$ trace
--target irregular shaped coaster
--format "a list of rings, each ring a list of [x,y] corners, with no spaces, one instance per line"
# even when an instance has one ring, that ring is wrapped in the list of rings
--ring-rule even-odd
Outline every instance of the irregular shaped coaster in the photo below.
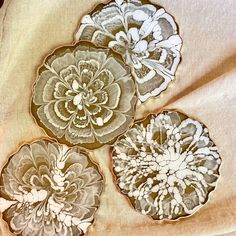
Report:
[[[77,147],[72,148],[45,140],[40,140],[30,144],[26,144],[21,147],[18,152],[14,154],[10,157],[9,161],[3,169],[1,174],[0,183],[2,187],[0,191],[0,211],[3,212],[3,218],[9,225],[13,233],[24,236],[76,236],[84,234],[93,221],[95,212],[99,205],[99,201],[103,186],[103,179],[97,167],[89,158],[88,154]]]
[[[168,85],[174,78],[175,73],[181,57],[180,52],[182,41],[178,34],[177,26],[173,18],[162,8],[151,4],[147,1],[143,0],[117,0],[105,5],[101,4],[93,11],[89,15],[85,15],[82,20],[81,24],[75,36],[76,40],[86,40],[91,41],[100,46],[106,46],[111,48],[122,55],[125,62],[131,66],[137,85],[139,98],[141,102],[145,102],[150,97],[156,96],[166,89]]]
[[[110,144],[114,142],[117,136],[125,132],[134,120],[135,105],[137,100],[135,94],[135,86],[130,73],[130,68],[124,64],[121,57],[117,54],[108,49],[97,48],[92,44],[88,42],[81,42],[76,45],[59,48],[46,58],[38,73],[38,77],[34,87],[31,110],[38,124],[43,127],[47,134],[68,145],[79,145],[89,149],[98,148],[105,144]]]
[[[134,125],[127,133],[120,138],[114,146],[115,150],[113,154],[113,165],[117,183],[122,193],[128,196],[133,206],[143,214],[151,216],[154,220],[160,220],[164,219],[173,220],[190,215],[197,211],[201,206],[207,202],[209,193],[214,189],[217,180],[219,176],[219,168],[221,161],[217,148],[209,136],[208,129],[200,122],[192,119],[181,113],[172,111],[166,111],[158,115],[151,115],[143,121]]]

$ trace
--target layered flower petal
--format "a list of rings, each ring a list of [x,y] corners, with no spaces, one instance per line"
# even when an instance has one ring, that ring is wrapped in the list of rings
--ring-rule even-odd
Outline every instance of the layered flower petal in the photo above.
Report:
[[[135,90],[135,85],[132,78],[130,70],[121,59],[119,55],[108,49],[101,49],[97,48],[92,44],[84,41],[73,46],[58,49],[46,59],[44,65],[40,68],[38,78],[35,84],[32,102],[31,111],[39,125],[43,127],[48,134],[69,145],[80,145],[90,149],[98,147],[108,143],[113,143],[117,137],[125,131],[133,121],[136,101]],[[106,138],[102,139],[100,138],[99,130],[113,119],[121,120],[122,126],[110,126],[105,126],[108,130]]]

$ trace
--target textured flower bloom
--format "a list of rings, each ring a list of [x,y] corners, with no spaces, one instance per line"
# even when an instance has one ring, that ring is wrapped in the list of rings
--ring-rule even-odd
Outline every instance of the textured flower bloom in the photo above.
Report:
[[[100,46],[107,46],[113,49],[122,55],[125,62],[131,66],[134,77],[137,83],[139,98],[141,102],[145,102],[150,97],[156,96],[166,89],[168,85],[174,78],[175,73],[180,60],[180,52],[182,41],[178,34],[177,26],[173,18],[162,8],[147,3],[147,1],[139,0],[115,0],[106,5],[100,5],[90,14],[83,17],[82,22],[76,34],[76,40],[89,40]]]
[[[136,101],[135,92],[135,85],[132,79],[129,67],[125,65],[120,56],[108,49],[98,49],[93,44],[86,42],[80,42],[79,44],[69,47],[65,47],[58,49],[46,59],[43,65],[39,70],[39,75],[35,85],[31,109],[33,114],[39,125],[43,127],[48,134],[69,145],[80,145],[90,149],[99,147],[105,144],[114,142],[117,136],[125,132],[133,121]]]
[[[89,156],[83,151],[76,147],[70,149],[66,146],[44,140],[40,140],[28,145],[23,145],[18,152],[11,157],[8,163],[3,169],[0,181],[2,187],[0,191],[0,209],[3,213],[3,217],[9,224],[12,231],[23,236],[65,236],[83,235],[86,231],[93,221],[95,212],[99,205],[99,200],[103,185],[102,177],[98,170],[97,166],[89,160]]]
[[[208,129],[201,123],[177,112],[166,111],[158,115],[151,115],[143,121],[134,125],[130,130],[117,141],[113,155],[113,165],[118,184],[122,192],[128,196],[136,210],[157,220],[165,219],[174,220],[180,217],[191,215],[197,210],[207,201],[209,193],[215,188],[216,181],[219,176],[219,168],[221,161],[215,145],[209,137]]]

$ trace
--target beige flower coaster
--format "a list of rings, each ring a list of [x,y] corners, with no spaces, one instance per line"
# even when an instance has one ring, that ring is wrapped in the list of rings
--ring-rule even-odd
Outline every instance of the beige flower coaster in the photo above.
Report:
[[[172,16],[167,13],[163,8],[151,4],[147,1],[141,0],[117,0],[105,5],[99,5],[89,14],[84,16],[75,37],[76,40],[87,40],[92,42],[99,46],[105,46],[111,48],[122,55],[125,62],[131,66],[133,74],[137,84],[138,90],[138,95],[140,102],[144,102],[150,97],[156,96],[166,89],[169,84],[174,78],[175,73],[180,60],[180,52],[182,41],[178,33],[177,26]]]
[[[38,124],[43,127],[47,134],[68,145],[79,145],[91,149],[98,148],[105,144],[110,144],[114,142],[117,137],[126,131],[133,121],[134,117],[136,100],[135,91],[135,85],[132,79],[129,67],[125,65],[120,56],[108,49],[97,48],[92,44],[88,42],[81,42],[73,46],[68,46],[57,49],[49,56],[45,60],[38,72],[38,77],[34,87],[31,110]]]
[[[55,143],[45,140],[40,140],[30,144],[26,144],[21,147],[18,152],[12,155],[2,171],[0,182],[2,187],[0,193],[0,211],[3,212],[3,219],[8,222],[12,232],[24,236],[65,236],[82,235],[86,232],[88,227],[92,224],[95,212],[99,205],[101,192],[103,187],[103,178],[99,172],[98,168],[89,158],[88,154],[77,147],[69,148],[67,146]]]
[[[214,190],[216,182],[219,176],[219,168],[221,161],[217,148],[209,136],[208,129],[200,122],[190,118],[181,113],[173,111],[165,111],[157,115],[150,115],[144,120],[134,125],[126,134],[119,138],[117,142],[114,146],[115,150],[113,154],[113,165],[117,183],[122,193],[127,196],[136,210],[157,220],[167,219],[172,220],[191,215],[207,202],[209,193]]]

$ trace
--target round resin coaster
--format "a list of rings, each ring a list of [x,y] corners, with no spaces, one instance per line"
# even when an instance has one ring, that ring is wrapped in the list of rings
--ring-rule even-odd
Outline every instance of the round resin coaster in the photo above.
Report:
[[[217,148],[209,136],[208,129],[200,122],[192,119],[181,113],[173,111],[166,111],[158,115],[151,115],[144,120],[136,124],[124,135],[120,137],[114,146],[113,161],[114,172],[116,177],[116,181],[122,193],[127,195],[135,209],[139,211],[143,214],[151,216],[154,220],[160,220],[164,219],[173,220],[191,215],[207,202],[209,193],[215,188],[216,182],[219,176],[219,168],[221,161]]]
[[[38,72],[38,77],[34,86],[31,110],[38,124],[43,127],[47,134],[68,145],[79,145],[89,149],[97,148],[114,142],[118,136],[125,132],[132,123],[134,118],[136,100],[135,91],[135,85],[132,78],[129,67],[125,65],[120,56],[109,49],[98,48],[88,42],[80,42],[73,46],[64,47],[57,49],[49,56],[45,60]]]
[[[77,147],[69,148],[67,146],[51,142],[47,140],[40,140],[30,144],[26,144],[21,147],[18,152],[12,155],[2,171],[0,182],[2,187],[0,191],[0,211],[3,212],[3,218],[9,225],[12,232],[18,235],[27,236],[75,236],[83,235],[94,220],[94,215],[99,205],[99,201],[103,186],[103,178],[99,172],[98,168],[89,158],[88,154]]]
[[[122,55],[125,62],[131,66],[135,80],[136,80],[138,89],[138,95],[140,102],[144,102],[150,97],[156,96],[166,89],[168,85],[174,78],[177,67],[180,62],[180,52],[182,41],[178,33],[177,26],[172,16],[167,13],[163,8],[154,5],[144,0],[117,0],[105,5],[102,4],[98,6],[89,14],[84,16],[77,32],[75,36],[76,40],[86,40],[91,41],[97,45],[111,48]]]

